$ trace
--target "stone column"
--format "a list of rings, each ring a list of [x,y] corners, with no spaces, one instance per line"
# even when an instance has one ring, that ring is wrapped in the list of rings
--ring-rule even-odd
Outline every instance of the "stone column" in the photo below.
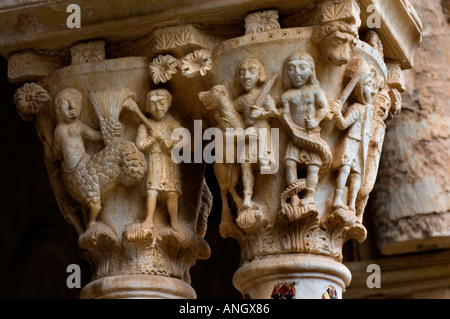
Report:
[[[221,1],[199,0],[194,7],[190,1],[146,3],[125,12],[126,0],[116,0],[101,16],[103,0],[91,5],[80,30],[61,29],[62,21],[66,21],[65,3],[36,5],[32,14],[26,5],[17,3],[2,21],[14,21],[23,27],[0,34],[0,53],[9,58],[8,79],[21,85],[14,97],[18,111],[25,120],[34,120],[44,148],[44,156],[55,195],[63,215],[79,234],[79,243],[92,263],[95,277],[82,291],[81,298],[195,298],[195,293],[189,284],[189,268],[199,259],[208,258],[210,251],[204,239],[212,199],[203,178],[204,163],[212,163],[221,191],[222,208],[221,235],[238,239],[241,246],[241,264],[232,281],[245,298],[341,298],[351,279],[350,271],[342,264],[342,245],[349,239],[364,240],[363,212],[376,178],[386,120],[398,112],[402,87],[401,69],[412,68],[414,52],[420,44],[421,24],[406,1],[397,1],[393,7],[388,0],[345,0],[262,2],[233,0]],[[375,19],[375,30],[368,30],[369,19]],[[375,16],[370,15],[370,7],[375,8]]]

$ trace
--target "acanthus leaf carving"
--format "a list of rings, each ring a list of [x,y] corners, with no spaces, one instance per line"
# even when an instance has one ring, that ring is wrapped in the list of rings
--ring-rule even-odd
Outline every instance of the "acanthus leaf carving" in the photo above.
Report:
[[[173,38],[174,42],[173,45],[176,46],[182,46],[188,43],[192,36],[191,31],[186,29],[187,30],[182,30],[181,32],[177,32],[173,33]]]
[[[45,53],[29,51],[25,51],[11,55],[8,60],[8,78],[12,83],[23,82],[37,82],[41,79],[65,64],[66,58],[61,52],[49,52]]]
[[[157,35],[155,38],[155,45],[156,49],[161,50],[166,50],[173,47],[174,45],[174,34],[172,33],[162,33],[164,34]]]

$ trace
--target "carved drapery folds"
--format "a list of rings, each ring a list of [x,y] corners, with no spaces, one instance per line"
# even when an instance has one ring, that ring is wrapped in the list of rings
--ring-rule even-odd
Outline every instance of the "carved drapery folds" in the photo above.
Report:
[[[82,297],[104,297],[157,296],[194,297],[195,293],[181,282],[190,283],[189,268],[199,259],[209,258],[210,250],[204,239],[212,198],[203,178],[202,150],[194,140],[194,147],[183,148],[183,159],[193,151],[194,161],[175,162],[173,150],[185,138],[172,133],[183,127],[194,133],[194,120],[203,120],[203,128],[216,128],[214,171],[220,187],[222,205],[220,235],[237,239],[241,247],[241,266],[234,278],[235,285],[246,297],[259,298],[279,297],[284,287],[289,287],[290,297],[339,298],[350,280],[350,274],[342,264],[342,246],[349,239],[364,240],[363,211],[375,182],[387,120],[401,110],[401,93],[404,89],[400,63],[384,59],[383,43],[376,31],[361,32],[361,9],[355,0],[314,2],[281,21],[275,9],[252,12],[245,17],[243,35],[223,41],[222,37],[190,25],[179,25],[154,29],[149,35],[114,48],[113,59],[105,59],[105,41],[79,43],[70,48],[71,65],[39,73],[35,78],[37,83],[26,84],[16,92],[16,105],[21,116],[28,120],[34,116],[45,150],[46,164],[61,212],[79,233],[79,244],[94,267],[93,282],[83,289]],[[154,282],[154,288],[136,288],[132,280]],[[318,282],[305,283],[310,273],[319,273]],[[165,290],[160,288],[162,278],[173,278]],[[116,278],[123,289],[119,293],[114,287]]]

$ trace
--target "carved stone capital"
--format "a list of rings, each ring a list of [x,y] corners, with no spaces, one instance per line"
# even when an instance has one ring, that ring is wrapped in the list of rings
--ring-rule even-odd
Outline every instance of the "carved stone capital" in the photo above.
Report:
[[[16,91],[15,101],[20,115],[27,120],[34,119],[45,149],[45,159],[56,198],[65,219],[74,226],[79,236],[78,244],[85,252],[85,257],[93,266],[93,281],[82,290],[82,298],[176,297],[181,298],[195,298],[195,293],[189,285],[190,281],[189,269],[198,259],[208,259],[211,250],[203,238],[206,232],[208,216],[212,206],[212,196],[203,178],[203,165],[184,170],[171,159],[171,151],[176,143],[171,138],[173,130],[186,126],[176,110],[178,102],[167,89],[151,87],[149,63],[147,57],[129,57],[107,60],[104,53],[104,42],[78,44],[72,48],[72,64],[56,70],[42,79],[39,83],[27,83]]]
[[[214,167],[222,195],[222,219],[220,230],[222,236],[236,238],[241,245],[241,266],[234,278],[234,285],[248,298],[262,298],[279,297],[280,286],[294,298],[326,298],[328,287],[333,297],[340,298],[350,278],[342,263],[342,247],[348,239],[365,240],[367,232],[363,224],[363,213],[376,179],[386,126],[385,122],[401,111],[400,93],[405,89],[400,64],[390,60],[385,62],[383,42],[377,32],[370,30],[359,40],[360,8],[355,1],[329,1],[308,7],[309,16],[302,12],[286,20],[290,28],[276,27],[275,14],[253,13],[246,18],[247,31],[245,35],[224,41],[213,54],[212,88],[198,95],[225,136],[232,134],[245,145],[244,150],[226,138],[221,153],[223,161],[215,162]],[[244,161],[224,161],[228,155]],[[255,25],[248,26],[248,20],[256,20]],[[306,279],[312,277],[322,278],[317,281]]]

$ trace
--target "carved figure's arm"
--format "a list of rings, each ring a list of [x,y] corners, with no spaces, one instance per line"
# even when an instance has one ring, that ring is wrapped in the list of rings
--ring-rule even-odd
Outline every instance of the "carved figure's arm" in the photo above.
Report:
[[[345,117],[341,114],[343,113],[338,113],[335,117],[336,126],[341,130],[345,130],[346,129],[355,123],[358,118],[358,109],[353,105],[354,106],[350,107],[345,116]]]
[[[328,103],[325,95],[323,91],[322,90],[318,90],[314,95],[315,105],[316,110],[315,115],[314,117],[309,117],[309,118],[305,120],[306,128],[308,129],[312,129],[316,128],[327,115],[328,113]]]
[[[144,124],[140,124],[142,125],[139,125],[137,134],[136,143],[138,150],[143,151],[149,147],[151,145],[155,143],[155,139],[151,137],[148,133],[148,131]]]
[[[103,137],[101,132],[93,129],[87,125],[80,121],[78,121],[77,125],[79,125],[81,129],[81,134],[84,138],[95,141],[102,140],[103,140]]]
[[[264,103],[263,105],[266,111],[271,112],[276,112],[276,103],[274,98],[269,94],[264,101]]]
[[[162,139],[162,145],[167,149],[165,150],[171,151],[172,149],[175,145],[176,144],[182,140],[182,139],[179,135],[178,139],[174,140],[172,138],[171,133],[176,129],[182,127],[180,123],[179,123],[175,120],[171,121],[170,122],[169,128],[168,126],[167,129],[169,133],[168,138],[166,138]]]
[[[239,114],[243,114],[244,110],[244,107],[242,102],[241,104],[241,100],[242,99],[239,98],[235,99],[233,104],[235,109]]]
[[[317,92],[316,97],[316,104],[317,110],[315,118],[315,120],[317,123],[317,125],[319,125],[321,121],[325,119],[328,113],[328,102],[324,92],[321,90]]]
[[[54,157],[57,159],[61,160],[63,159],[62,150],[61,139],[60,126],[57,126],[54,132],[54,136],[53,140],[54,142],[52,145],[52,150],[51,148]]]
[[[261,112],[260,116],[257,118],[262,119],[268,119],[272,117],[276,117],[277,116],[277,112],[276,105],[274,98],[270,95],[268,95],[264,101],[263,106],[265,110],[266,111]]]

